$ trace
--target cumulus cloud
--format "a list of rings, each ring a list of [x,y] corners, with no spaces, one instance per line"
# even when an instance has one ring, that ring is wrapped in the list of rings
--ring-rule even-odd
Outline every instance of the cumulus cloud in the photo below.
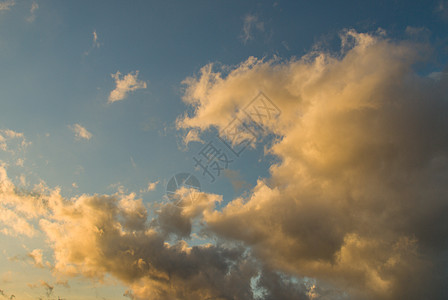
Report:
[[[147,86],[146,82],[138,79],[139,71],[131,72],[126,75],[122,76],[118,70],[115,74],[110,74],[115,81],[116,87],[109,95],[108,102],[111,103],[125,99],[130,92],[140,89],[145,89]]]
[[[75,124],[71,126],[68,127],[75,133],[75,135],[77,139],[81,139],[90,140],[92,137],[92,135],[86,128],[79,124]]]
[[[167,242],[168,233],[158,227],[157,222],[149,222],[146,209],[140,200],[131,195],[120,199],[113,196],[84,196],[68,201],[55,194],[51,200],[51,218],[40,219],[40,226],[47,236],[53,249],[55,261],[54,271],[67,275],[80,275],[101,280],[106,274],[111,274],[130,286],[133,291],[125,293],[135,299],[253,299],[251,281],[260,271],[258,264],[251,258],[244,247],[232,245],[212,245],[190,246],[183,240]],[[211,210],[216,196],[203,194],[195,204],[190,203],[179,209],[180,214],[171,217],[185,220],[200,216],[204,210]],[[300,289],[296,286],[286,286],[278,290],[291,289],[299,293]],[[262,288],[270,291],[269,287]]]
[[[35,193],[30,193],[17,188],[12,181],[8,178],[5,165],[0,165],[0,223],[2,226],[0,230],[1,233],[12,236],[23,235],[31,237],[37,234],[37,231],[30,221],[37,218],[45,213],[46,209],[45,205],[45,201],[43,197]]]
[[[181,237],[190,237],[193,227],[193,223],[195,219],[202,219],[205,212],[211,212],[214,208],[216,203],[223,201],[221,196],[199,192],[194,188],[181,187],[171,196],[172,202],[160,206],[156,211],[158,216],[157,220],[159,227],[164,233],[169,234],[173,233]]]
[[[44,266],[43,253],[42,249],[35,249],[33,250],[27,254],[28,257],[32,259],[33,265],[38,268],[43,268]]]
[[[124,294],[135,299],[255,299],[256,289],[271,297],[265,299],[278,299],[277,295],[290,295],[286,299],[306,299],[307,288],[302,282],[292,284],[292,278],[278,273],[260,265],[245,247],[229,242],[191,246],[184,240],[174,237],[178,235],[190,239],[188,226],[196,219],[201,219],[205,213],[211,214],[214,209],[214,204],[222,198],[217,195],[201,193],[193,203],[188,196],[181,206],[176,206],[177,213],[170,213],[171,203],[161,204],[153,219],[149,217],[148,211],[141,199],[136,199],[135,194],[123,195],[83,195],[69,199],[64,199],[56,189],[40,196],[45,199],[45,210],[39,214],[39,228],[45,235],[53,254],[52,272],[57,276],[81,276],[97,281],[103,281],[106,275],[111,275],[120,280],[131,288]],[[28,254],[38,266],[45,265],[42,250],[36,249]],[[48,297],[52,294],[54,286],[46,282],[42,281],[29,287],[45,287]],[[191,191],[184,189],[178,191],[179,196],[187,196]]]
[[[344,293],[356,299],[442,299],[448,292],[446,285],[448,266],[444,257],[447,251],[448,223],[442,216],[448,213],[447,187],[448,171],[448,103],[447,99],[448,83],[446,77],[430,78],[418,74],[412,67],[429,52],[427,45],[390,40],[382,34],[367,34],[348,30],[341,34],[341,52],[332,54],[326,51],[316,50],[299,59],[283,60],[262,60],[250,58],[224,75],[210,64],[204,67],[198,77],[186,79],[185,102],[194,108],[194,113],[178,119],[178,127],[203,131],[213,127],[222,130],[241,108],[261,90],[278,106],[282,114],[275,122],[265,124],[265,128],[278,137],[266,151],[281,160],[270,168],[271,177],[259,181],[249,197],[232,200],[222,211],[205,212],[203,220],[211,232],[229,240],[244,242],[260,260],[275,270],[316,279],[315,293],[326,284],[330,284],[333,293]]]
[[[4,1],[0,2],[0,11],[10,10],[12,6],[13,7],[15,5],[15,1],[13,0],[6,0],[8,1]]]
[[[248,103],[263,92],[282,113],[275,118],[262,123],[265,130],[275,137],[264,151],[279,158],[270,168],[270,178],[260,178],[250,192],[233,200],[221,209],[215,208],[222,196],[182,188],[177,191],[178,201],[154,205],[151,212],[135,194],[83,195],[66,200],[57,189],[35,194],[20,192],[7,176],[5,167],[0,168],[0,202],[5,210],[14,212],[32,228],[45,234],[53,256],[53,273],[69,276],[81,275],[97,281],[111,275],[130,287],[125,296],[135,299],[422,299],[444,299],[447,293],[448,209],[448,125],[447,76],[424,76],[412,69],[429,51],[426,45],[390,40],[383,34],[367,34],[348,30],[341,34],[342,45],[339,53],[316,50],[299,59],[281,60],[262,60],[252,57],[224,73],[209,65],[204,67],[199,75],[185,80],[187,87],[183,100],[193,108],[193,113],[181,116],[177,122],[179,128],[196,130],[199,134],[212,128],[222,131],[236,115],[249,122],[255,116],[242,112]],[[194,234],[212,243],[189,243]],[[7,230],[20,232],[20,228],[5,224]],[[266,109],[260,102],[259,110]]]

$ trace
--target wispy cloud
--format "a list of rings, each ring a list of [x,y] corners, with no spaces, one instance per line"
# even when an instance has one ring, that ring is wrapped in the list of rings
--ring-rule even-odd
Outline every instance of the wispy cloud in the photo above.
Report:
[[[100,46],[100,44],[98,40],[98,36],[96,31],[97,30],[93,31],[93,46],[97,48],[101,47]]]
[[[111,74],[112,78],[115,79],[116,88],[109,94],[108,102],[111,103],[125,99],[130,92],[140,89],[145,89],[147,86],[146,82],[138,79],[139,71],[131,72],[126,75],[122,76],[122,75],[118,70],[115,74]]]
[[[141,193],[146,193],[152,191],[154,191],[159,183],[161,181],[156,181],[154,182],[148,182],[148,184],[146,188],[145,189],[141,189],[140,192]]]
[[[26,140],[23,133],[18,132],[8,129],[0,129],[0,150],[2,150],[8,152],[12,154],[16,154],[20,152],[23,152],[31,143]]]
[[[13,7],[16,4],[14,0],[10,0],[6,1],[0,2],[0,11],[10,10],[12,6]]]
[[[448,1],[446,0],[440,0],[439,3],[435,9],[435,13],[440,15],[439,16],[443,19],[446,20],[448,19]]]
[[[253,14],[249,14],[244,17],[244,22],[241,36],[240,37],[245,45],[246,43],[254,38],[254,32],[256,31],[263,32],[264,30],[264,22],[260,21],[258,16]]]
[[[96,30],[95,29],[92,33],[92,44],[88,50],[84,52],[84,55],[89,55],[92,50],[100,48],[101,44],[99,40],[99,38],[98,34]]]
[[[75,124],[68,127],[74,132],[77,139],[81,139],[90,140],[92,137],[92,135],[86,128],[79,124]]]
[[[186,150],[188,149],[188,145],[192,142],[195,142],[204,143],[200,136],[200,132],[198,130],[192,129],[185,135],[183,135],[182,140],[183,145],[185,145],[184,149],[181,148],[181,150]]]
[[[34,21],[36,17],[35,13],[39,8],[39,6],[37,2],[33,1],[33,2],[30,9],[30,15],[26,20],[31,23],[34,22]]]
[[[149,182],[146,190],[147,192],[155,190],[157,185],[159,184],[159,181],[155,181],[157,182]]]
[[[44,266],[43,253],[42,249],[35,249],[33,250],[27,254],[28,257],[32,259],[32,263],[35,267],[39,268],[43,268]]]

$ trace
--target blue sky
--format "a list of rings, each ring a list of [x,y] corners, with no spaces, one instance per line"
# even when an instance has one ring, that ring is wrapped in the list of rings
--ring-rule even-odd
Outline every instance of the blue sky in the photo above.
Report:
[[[448,3],[441,1],[117,1],[40,1],[2,0],[0,4],[0,128],[11,152],[0,150],[0,159],[17,190],[37,192],[36,185],[43,182],[48,192],[58,188],[63,198],[75,200],[82,195],[115,195],[120,198],[133,193],[151,211],[151,204],[164,202],[166,182],[174,175],[181,172],[192,173],[200,180],[203,192],[222,196],[222,202],[214,208],[218,211],[240,196],[247,200],[254,198],[262,180],[273,177],[272,184],[279,184],[287,172],[277,174],[272,168],[287,158],[278,153],[288,153],[280,144],[289,141],[280,129],[256,143],[255,149],[248,149],[229,166],[230,172],[220,175],[214,184],[195,167],[193,158],[208,141],[216,140],[216,133],[224,127],[225,121],[201,119],[196,108],[207,108],[208,102],[199,96],[195,106],[188,103],[188,88],[195,85],[184,81],[188,78],[201,78],[203,67],[212,63],[231,93],[230,73],[251,57],[265,60],[276,75],[275,65],[286,67],[308,54],[319,51],[342,61],[347,52],[341,51],[341,38],[348,29],[386,39],[391,46],[406,42],[418,44],[422,58],[410,63],[417,77],[430,78],[430,74],[443,74],[448,60],[447,50]],[[130,280],[124,280],[112,272],[105,271],[106,282],[80,274],[74,276],[58,275],[54,266],[57,261],[55,247],[43,231],[32,237],[19,234],[0,234],[3,253],[0,263],[0,287],[8,296],[13,294],[19,299],[55,299],[59,296],[66,299],[124,299],[125,290],[133,290],[135,299],[144,299]],[[177,127],[186,112],[202,124],[201,138],[206,143],[192,142],[187,145],[182,140],[190,128]],[[265,92],[288,115],[289,106],[281,106],[283,100],[266,91],[270,78],[284,78],[280,76],[259,76],[259,91]],[[42,249],[47,266],[36,267],[30,261],[32,249]],[[199,238],[195,236],[185,240],[192,245],[217,241],[212,233]],[[249,102],[258,91],[254,90],[237,99],[240,107]],[[118,88],[120,79],[124,85],[121,95],[111,101],[111,93]],[[285,271],[281,262],[269,264],[273,270]],[[232,240],[223,229],[215,232],[218,236]],[[285,270],[288,275],[297,276],[302,270]],[[57,283],[60,277],[69,282],[70,288]],[[317,171],[306,176],[297,169],[297,175],[313,178]],[[39,218],[29,222],[39,229]],[[319,272],[304,271],[311,278]],[[364,37],[348,34],[360,42]],[[231,121],[223,109],[222,118]],[[324,276],[323,282],[335,282]],[[13,136],[8,130],[24,135]],[[43,282],[54,288],[49,291]],[[146,190],[152,182],[152,191]],[[231,183],[241,185],[235,189]],[[304,94],[296,99],[306,99]],[[174,242],[172,235],[167,241]]]

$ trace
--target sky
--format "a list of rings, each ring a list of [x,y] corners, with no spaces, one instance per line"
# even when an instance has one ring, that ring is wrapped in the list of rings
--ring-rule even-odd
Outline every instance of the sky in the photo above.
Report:
[[[316,300],[357,299],[448,299],[448,115],[448,1],[218,1],[92,1],[0,0],[0,299],[144,299],[157,300],[196,299],[246,300],[297,299]]]

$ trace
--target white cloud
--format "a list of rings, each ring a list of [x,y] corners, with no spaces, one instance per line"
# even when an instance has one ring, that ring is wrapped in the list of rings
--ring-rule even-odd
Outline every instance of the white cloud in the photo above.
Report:
[[[16,4],[14,0],[9,0],[1,2],[0,3],[0,11],[9,10]]]
[[[131,72],[126,75],[122,76],[118,70],[115,74],[110,75],[115,79],[116,87],[109,95],[108,102],[111,103],[125,99],[129,93],[138,89],[145,89],[147,86],[146,82],[137,79],[139,71]]]
[[[79,124],[75,124],[71,126],[68,127],[75,133],[76,138],[78,139],[82,139],[89,140],[92,138],[92,134],[84,127]]]

